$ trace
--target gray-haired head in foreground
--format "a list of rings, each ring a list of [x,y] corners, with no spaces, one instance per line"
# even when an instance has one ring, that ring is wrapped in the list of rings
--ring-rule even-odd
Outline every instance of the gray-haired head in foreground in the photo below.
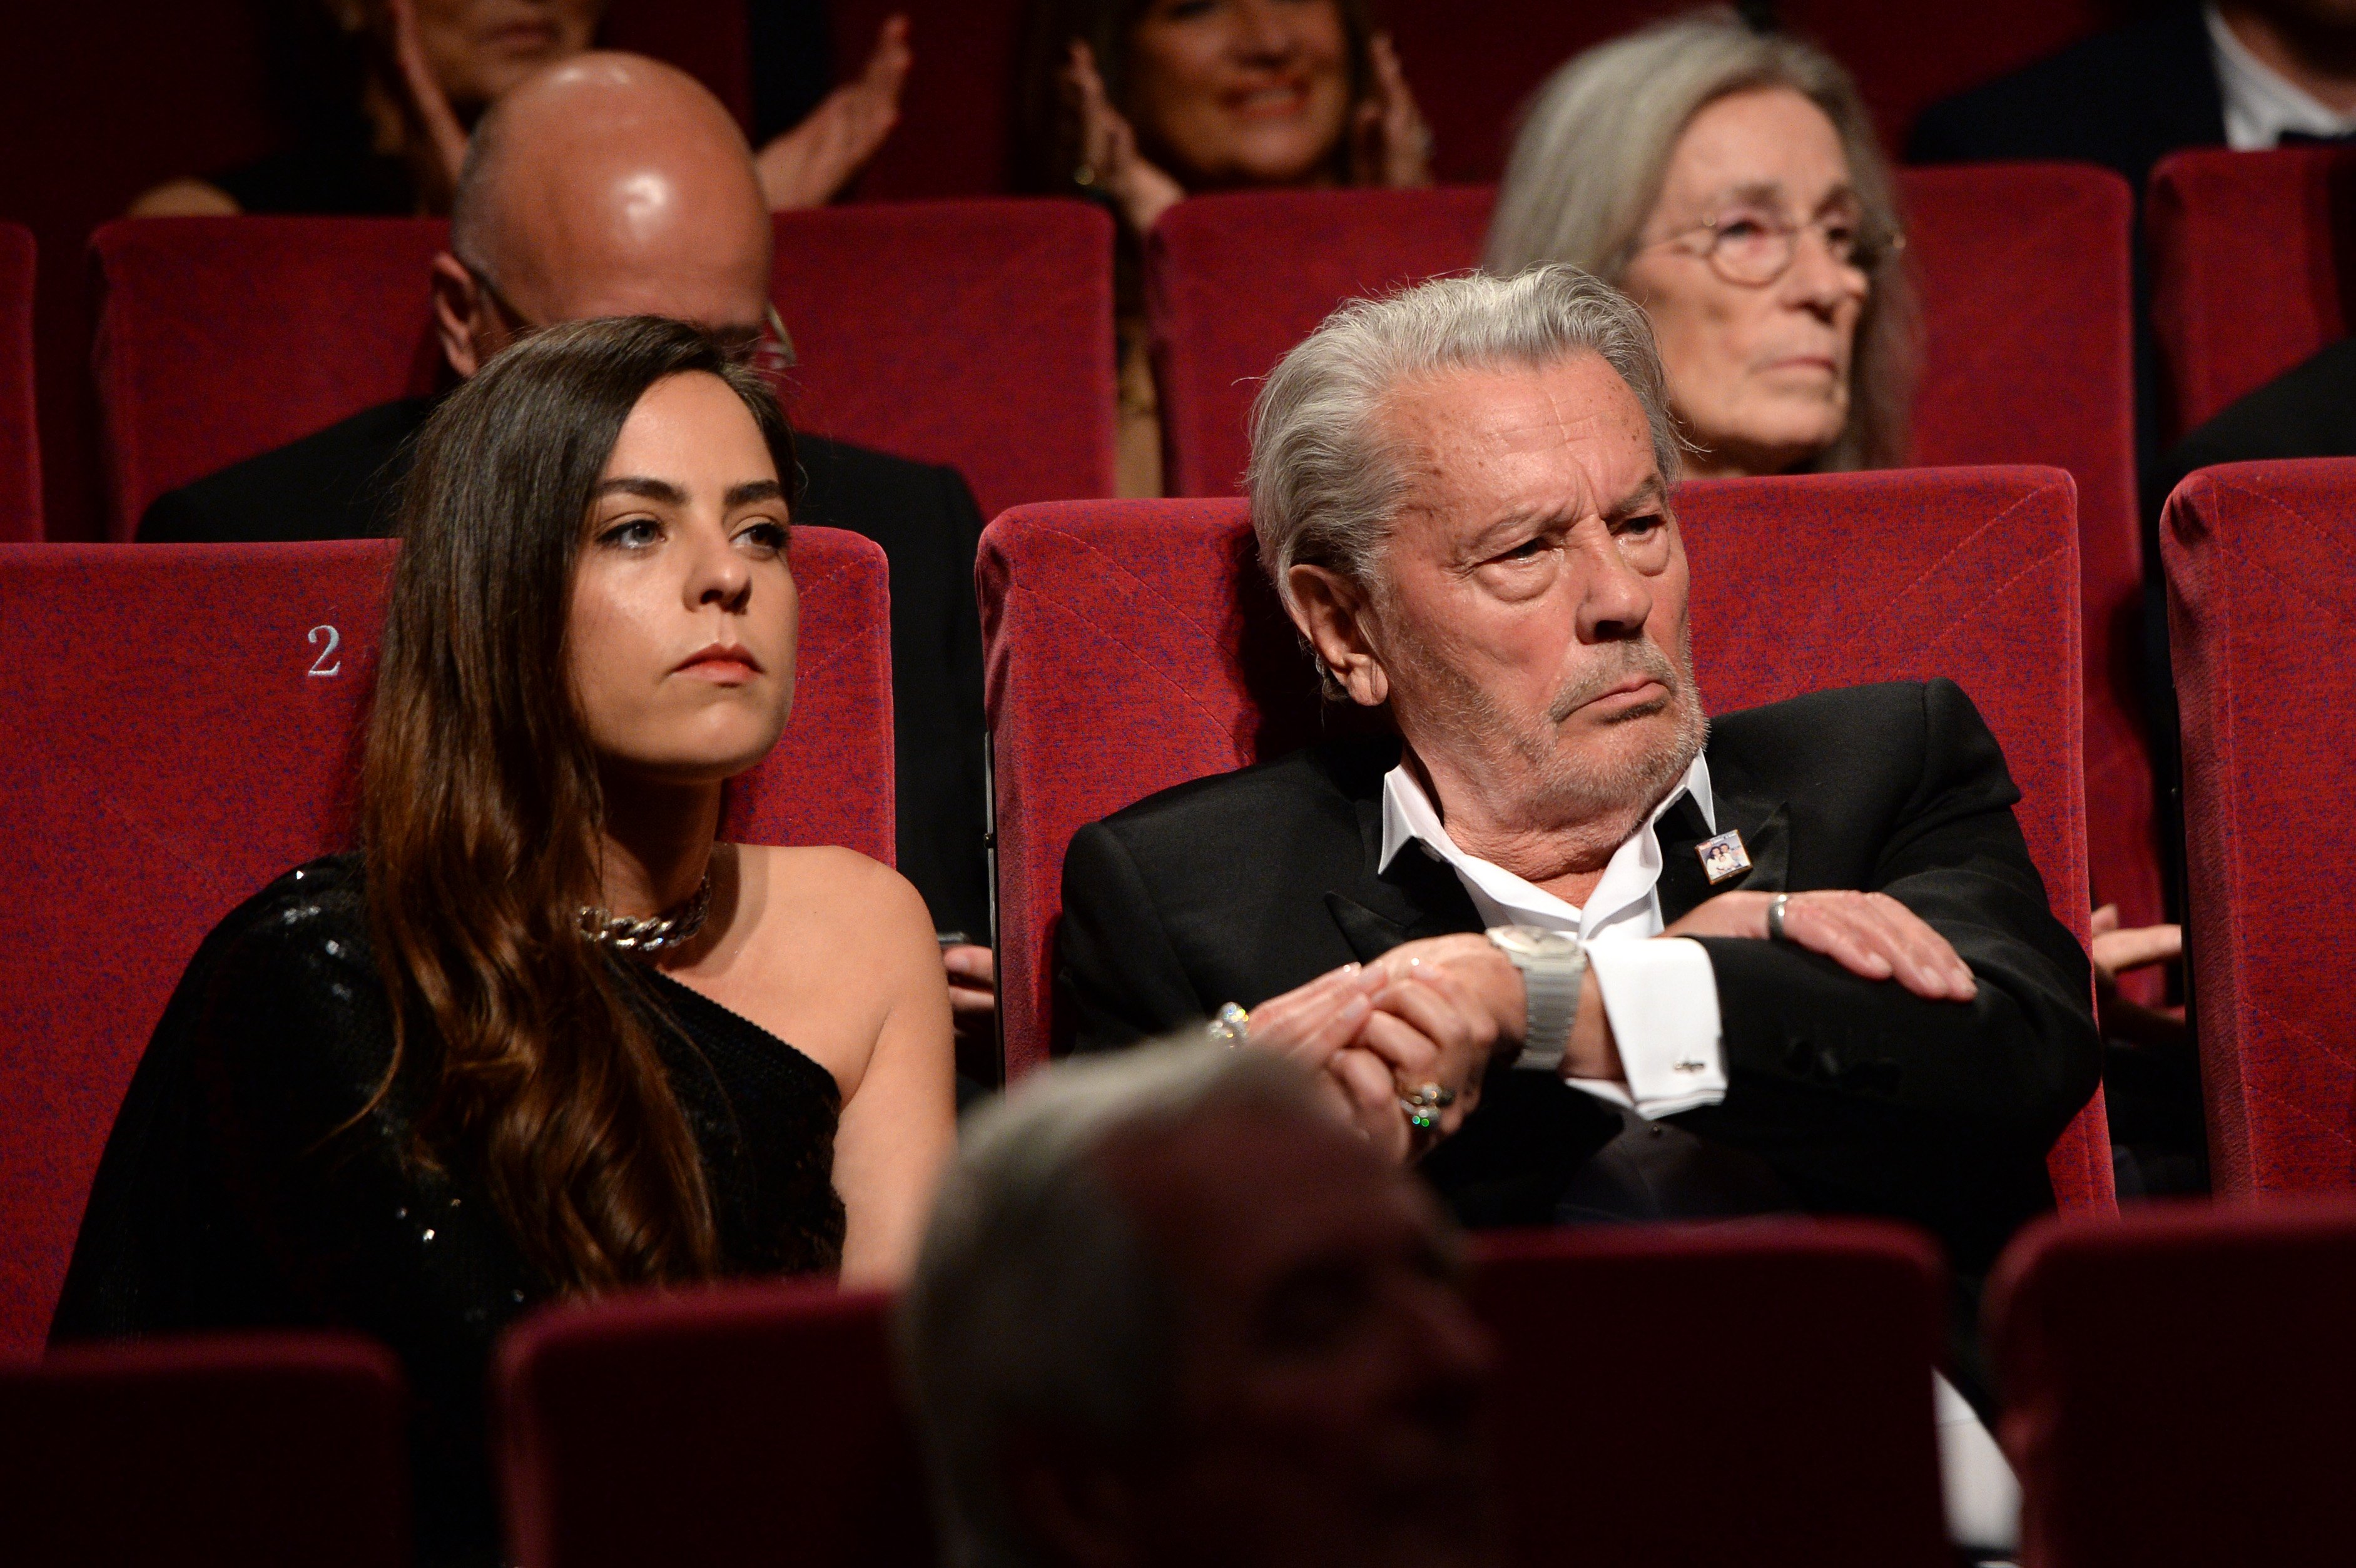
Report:
[[[1305,1074],[1279,1057],[1206,1045],[1198,1038],[1055,1065],[971,1118],[937,1201],[897,1322],[899,1347],[934,1475],[948,1562],[956,1568],[1012,1568],[1034,1561],[1018,1531],[1002,1478],[1002,1447],[1010,1434],[1042,1425],[1116,1452],[1152,1434],[1171,1409],[1174,1289],[1096,1161],[1113,1141],[1255,1109],[1312,1120],[1320,1115]]]
[[[1288,606],[1293,603],[1288,575],[1293,564],[1323,565],[1365,587],[1377,584],[1374,565],[1402,498],[1405,476],[1387,433],[1384,409],[1393,389],[1421,377],[1457,368],[1542,368],[1581,354],[1598,354],[1628,385],[1644,411],[1664,480],[1677,478],[1681,448],[1669,414],[1661,360],[1644,312],[1614,289],[1573,266],[1548,263],[1506,278],[1479,273],[1434,279],[1377,299],[1351,302],[1336,311],[1279,363],[1254,402],[1248,484],[1261,560]]]
[[[1810,467],[1826,472],[1902,463],[1915,368],[1915,304],[1898,247],[1887,241],[1901,232],[1895,187],[1875,126],[1851,76],[1825,50],[1789,34],[1755,29],[1730,6],[1713,5],[1648,26],[1577,55],[1548,78],[1526,106],[1500,189],[1484,259],[1489,268],[1506,272],[1547,261],[1569,262],[1619,284],[1661,193],[1676,144],[1696,114],[1721,98],[1747,91],[1782,87],[1804,96],[1826,116],[1838,137],[1862,212],[1869,289],[1856,329],[1849,421],[1839,441]]]

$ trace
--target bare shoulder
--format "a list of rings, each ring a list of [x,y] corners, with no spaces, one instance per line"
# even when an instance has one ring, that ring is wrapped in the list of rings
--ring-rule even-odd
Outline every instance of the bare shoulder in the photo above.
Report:
[[[922,898],[908,880],[888,866],[851,849],[837,847],[739,846],[736,851],[744,882],[762,889],[766,927],[806,951],[854,946],[872,955],[907,944],[927,950],[935,945],[929,914]]]

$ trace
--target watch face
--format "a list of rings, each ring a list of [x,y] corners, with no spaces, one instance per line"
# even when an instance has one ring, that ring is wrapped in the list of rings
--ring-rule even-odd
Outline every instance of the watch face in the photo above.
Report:
[[[1491,929],[1488,934],[1494,944],[1508,953],[1534,958],[1561,957],[1576,954],[1583,950],[1580,940],[1572,935],[1527,925],[1508,925]]]

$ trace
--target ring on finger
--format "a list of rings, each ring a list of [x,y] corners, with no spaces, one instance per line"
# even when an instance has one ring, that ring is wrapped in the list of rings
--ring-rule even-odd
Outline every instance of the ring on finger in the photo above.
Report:
[[[1206,1036],[1213,1041],[1222,1043],[1232,1049],[1240,1044],[1247,1035],[1249,1020],[1249,1011],[1237,1004],[1228,1002],[1222,1005],[1215,1015],[1205,1026]]]
[[[1444,1110],[1456,1103],[1457,1095],[1454,1091],[1434,1082],[1427,1082],[1418,1087],[1411,1094],[1403,1097],[1402,1103],[1413,1108],[1428,1110]]]
[[[1398,1102],[1410,1126],[1418,1131],[1431,1131],[1437,1126],[1438,1116],[1436,1108],[1419,1104],[1412,1099],[1403,1097]]]

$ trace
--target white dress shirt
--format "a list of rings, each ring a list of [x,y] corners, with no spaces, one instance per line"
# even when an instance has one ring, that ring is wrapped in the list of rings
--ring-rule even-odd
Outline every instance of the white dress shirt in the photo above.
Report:
[[[2356,114],[2341,114],[2319,101],[2259,59],[2233,32],[2213,4],[2203,8],[2222,101],[2227,145],[2237,151],[2272,149],[2286,130],[2326,137],[2356,133]]]
[[[1451,841],[1427,792],[1404,761],[1384,781],[1382,843],[1378,870],[1412,844],[1453,868],[1486,926],[1522,924],[1578,935],[1586,943],[1590,981],[1599,988],[1626,1077],[1622,1082],[1570,1078],[1571,1085],[1653,1118],[1721,1102],[1726,1092],[1716,979],[1706,949],[1690,939],[1653,940],[1665,928],[1656,891],[1664,857],[1654,825],[1682,796],[1690,795],[1715,833],[1714,806],[1706,761],[1697,755],[1680,783],[1617,850],[1582,910],[1508,871],[1466,854]]]

